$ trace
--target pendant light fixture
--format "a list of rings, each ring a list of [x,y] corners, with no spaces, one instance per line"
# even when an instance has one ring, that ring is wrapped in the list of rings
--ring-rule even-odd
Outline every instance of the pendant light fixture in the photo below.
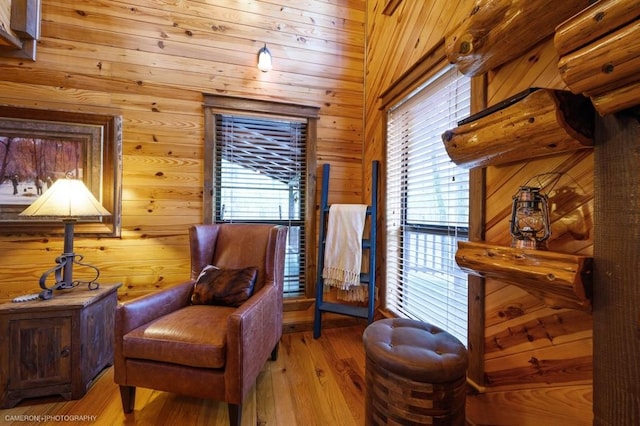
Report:
[[[258,62],[257,67],[263,72],[269,72],[272,68],[272,58],[271,54],[265,43],[265,45],[258,51]]]

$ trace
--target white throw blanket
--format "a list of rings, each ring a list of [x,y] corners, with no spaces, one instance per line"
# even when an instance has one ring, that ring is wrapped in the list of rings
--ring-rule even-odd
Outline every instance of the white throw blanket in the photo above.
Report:
[[[352,204],[334,204],[330,207],[325,246],[324,266],[322,275],[325,284],[336,287],[340,290],[349,290],[360,284],[360,275],[362,263],[362,239],[366,216],[366,205]]]

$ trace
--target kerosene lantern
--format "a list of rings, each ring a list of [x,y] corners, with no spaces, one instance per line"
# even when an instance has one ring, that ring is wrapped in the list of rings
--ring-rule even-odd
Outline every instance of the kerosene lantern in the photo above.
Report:
[[[513,237],[511,246],[515,248],[526,249],[546,249],[546,240],[550,237],[551,233],[549,216],[548,197],[540,192],[540,188],[526,186],[522,186],[517,194],[513,196],[513,202],[510,229],[510,233]]]

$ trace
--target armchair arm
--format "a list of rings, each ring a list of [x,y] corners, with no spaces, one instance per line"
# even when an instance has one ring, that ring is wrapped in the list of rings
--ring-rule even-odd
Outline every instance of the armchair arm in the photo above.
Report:
[[[188,304],[194,281],[192,280],[186,282],[155,293],[152,293],[141,297],[118,305],[115,314],[114,337],[114,381],[119,384],[123,385],[127,384],[125,362],[123,354],[123,336],[132,330],[144,324],[168,313],[176,310]]]
[[[225,385],[227,401],[240,404],[253,385],[262,368],[282,335],[282,296],[277,286],[272,282],[267,282],[262,288],[229,317],[228,322],[227,342],[228,350],[226,359],[227,363],[225,370]]]
[[[165,315],[187,305],[193,288],[194,281],[191,280],[158,292],[149,294],[130,301],[119,304],[116,309],[115,324],[115,331],[116,339],[120,337],[134,329],[150,321]]]

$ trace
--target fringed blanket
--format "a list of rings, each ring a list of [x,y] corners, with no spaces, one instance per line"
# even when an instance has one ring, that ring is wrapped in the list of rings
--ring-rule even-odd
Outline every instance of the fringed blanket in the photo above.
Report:
[[[362,239],[366,216],[366,205],[348,204],[335,204],[330,207],[325,248],[324,266],[322,275],[325,284],[347,291],[354,290],[358,293],[363,293],[362,289],[355,290],[360,286],[360,276],[362,260]],[[346,296],[343,300],[362,300],[360,296],[355,294]]]

